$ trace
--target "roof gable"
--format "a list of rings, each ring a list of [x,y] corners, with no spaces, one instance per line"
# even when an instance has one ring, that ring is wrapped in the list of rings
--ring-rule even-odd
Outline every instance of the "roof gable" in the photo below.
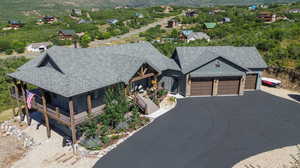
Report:
[[[205,77],[224,76],[240,76],[244,74],[246,70],[231,62],[221,57],[217,57],[219,58],[214,59],[211,61],[195,70],[194,70],[190,73],[192,77]]]
[[[46,67],[44,66],[51,68],[52,68],[60,72],[60,73],[64,73],[63,72],[51,58],[51,57],[48,56],[50,55],[46,55],[40,62],[40,63],[36,66],[40,68],[41,67]]]
[[[192,70],[218,57],[221,57],[239,66],[245,68],[243,69],[262,68],[262,69],[267,67],[267,65],[266,64],[259,53],[255,47],[242,47],[222,46],[210,46],[206,47],[178,47],[176,48],[177,58],[181,67],[181,69],[183,73],[187,73]]]

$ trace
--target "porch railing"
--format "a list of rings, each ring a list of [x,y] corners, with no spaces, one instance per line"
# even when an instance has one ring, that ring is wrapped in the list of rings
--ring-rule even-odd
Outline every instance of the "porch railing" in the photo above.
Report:
[[[58,121],[65,125],[70,126],[71,124],[71,119],[68,115],[69,112],[62,109],[58,107],[56,107],[50,104],[47,104],[47,113],[49,117]],[[104,113],[105,104],[101,106],[99,106],[92,109],[90,114],[86,111],[78,113],[79,114],[74,115],[74,119],[75,125],[77,125],[87,120],[96,116],[97,115]],[[42,112],[44,111],[43,106],[42,99],[40,95],[36,94],[34,97],[34,98],[31,103],[32,109],[36,110],[37,111]],[[10,91],[11,96],[17,100],[24,102],[24,96],[21,94],[17,95],[14,88],[13,87],[9,89]]]

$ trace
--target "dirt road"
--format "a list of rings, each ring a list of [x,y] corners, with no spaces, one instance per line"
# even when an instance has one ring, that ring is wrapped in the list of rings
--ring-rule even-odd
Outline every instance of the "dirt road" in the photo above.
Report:
[[[146,32],[145,31],[158,25],[166,25],[168,21],[169,20],[177,16],[171,16],[169,17],[163,18],[156,21],[139,29],[136,29],[129,32],[125,34],[115,37],[110,38],[105,40],[96,40],[90,43],[89,46],[93,48],[94,47],[108,43],[112,43],[113,41],[120,40],[131,37],[132,36],[137,35],[142,32]]]

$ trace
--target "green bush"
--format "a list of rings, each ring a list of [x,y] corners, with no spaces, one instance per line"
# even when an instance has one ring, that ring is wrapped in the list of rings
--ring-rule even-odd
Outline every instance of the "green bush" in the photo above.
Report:
[[[22,57],[20,58],[1,59],[0,60],[0,112],[7,109],[12,107],[12,105],[14,106],[17,104],[11,104],[11,99],[9,95],[8,88],[9,87],[11,83],[10,79],[7,75],[7,73],[9,73],[13,72],[19,67],[28,61],[29,60],[23,57]]]
[[[115,128],[117,123],[124,121],[124,116],[126,112],[129,112],[129,103],[125,94],[124,85],[120,84],[118,84],[114,86],[107,89],[105,93],[105,97],[104,100],[106,105],[105,109],[105,113],[102,116],[102,121],[104,125],[111,126],[114,128]]]
[[[6,40],[0,40],[0,52],[6,52],[8,50],[12,49],[11,42]]]
[[[102,135],[101,140],[103,143],[104,144],[108,144],[110,142],[110,138],[107,136],[103,136]]]
[[[5,51],[6,56],[7,55],[11,55],[13,53],[13,49],[8,49],[6,50]]]
[[[81,47],[86,48],[90,45],[89,44],[92,40],[91,36],[88,34],[83,35],[80,39],[80,43]]]

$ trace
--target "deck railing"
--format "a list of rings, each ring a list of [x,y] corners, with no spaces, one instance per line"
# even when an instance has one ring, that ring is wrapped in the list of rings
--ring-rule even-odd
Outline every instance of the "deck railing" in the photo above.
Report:
[[[49,117],[58,121],[65,125],[70,126],[71,124],[71,120],[69,116],[68,117],[69,112],[62,109],[58,107],[56,107],[50,104],[47,104],[47,113]],[[77,125],[87,120],[96,116],[97,115],[104,113],[105,104],[100,106],[96,107],[91,110],[91,115],[90,113],[89,115],[87,111],[81,112],[75,115],[74,114],[74,119],[75,125]],[[34,98],[31,103],[32,109],[33,109],[39,112],[43,112],[44,111],[43,106],[42,99],[40,95],[36,94],[34,97]],[[22,102],[24,102],[24,98],[22,94],[17,95],[14,88],[10,88],[10,93],[12,97]]]

